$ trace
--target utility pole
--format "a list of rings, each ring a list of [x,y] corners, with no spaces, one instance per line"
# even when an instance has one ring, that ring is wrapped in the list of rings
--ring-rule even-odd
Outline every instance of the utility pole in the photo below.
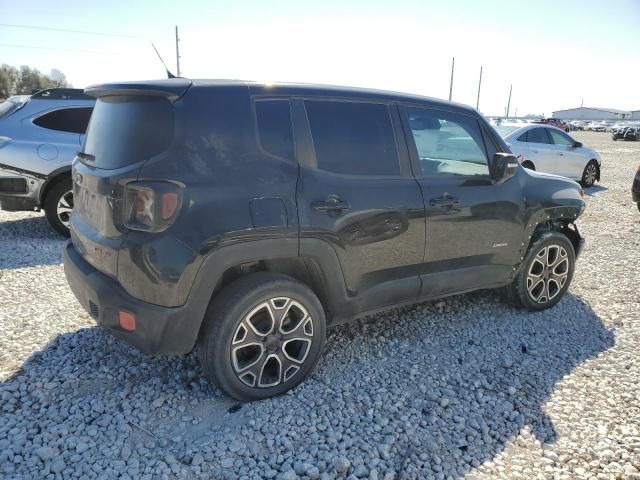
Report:
[[[583,97],[581,100],[581,109],[583,107],[583,103],[584,99]]]
[[[451,74],[450,82],[449,101],[453,100],[452,99],[452,93],[453,83],[454,73],[455,57],[452,57],[452,61]]]
[[[480,70],[478,87],[477,98],[477,102],[476,109],[479,110],[479,104],[481,85],[482,79],[483,67],[481,66]]]
[[[506,115],[507,119],[509,117],[510,105],[512,90],[512,85],[510,85],[510,89],[509,94],[507,107],[506,111]]]
[[[177,76],[179,77],[181,76],[180,65],[179,43],[178,29],[177,25],[176,27],[175,25],[175,33],[176,53],[176,58]]]

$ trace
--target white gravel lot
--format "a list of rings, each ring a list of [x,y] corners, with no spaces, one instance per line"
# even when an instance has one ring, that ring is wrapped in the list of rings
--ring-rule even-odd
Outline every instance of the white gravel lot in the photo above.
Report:
[[[149,358],[107,335],[81,310],[64,279],[60,250],[64,242],[49,230],[42,214],[0,212],[0,478],[309,478],[382,478],[640,479],[640,313],[639,286],[640,214],[629,198],[633,172],[640,159],[640,143],[611,142],[609,134],[578,132],[576,138],[602,152],[604,160],[602,183],[587,191],[587,209],[578,226],[588,241],[568,295],[552,310],[533,314],[503,305],[494,292],[479,292],[388,313],[330,330],[324,355],[313,376],[287,396],[240,406],[204,381],[194,354],[176,358]]]

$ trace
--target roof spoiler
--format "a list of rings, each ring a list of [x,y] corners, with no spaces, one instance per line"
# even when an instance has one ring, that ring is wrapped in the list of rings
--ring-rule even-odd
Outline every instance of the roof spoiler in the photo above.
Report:
[[[84,94],[94,98],[98,98],[106,96],[133,96],[137,95],[148,96],[156,96],[166,98],[173,103],[179,98],[190,88],[192,81],[184,78],[175,78],[175,79],[141,82],[114,83],[93,85],[88,87],[84,90]]]

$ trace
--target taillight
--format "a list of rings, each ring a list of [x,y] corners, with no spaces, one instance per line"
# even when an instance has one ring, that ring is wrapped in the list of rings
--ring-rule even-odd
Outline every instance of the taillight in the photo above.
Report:
[[[165,230],[175,219],[182,203],[182,192],[180,186],[167,182],[157,181],[159,182],[133,182],[125,185],[124,198],[124,225],[131,230],[158,232]]]
[[[579,194],[582,200],[583,199],[584,201],[584,191],[581,187],[579,193]]]

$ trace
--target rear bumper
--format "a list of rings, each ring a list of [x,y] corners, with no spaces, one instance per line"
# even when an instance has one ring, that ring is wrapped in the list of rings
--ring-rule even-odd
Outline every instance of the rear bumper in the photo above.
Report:
[[[100,272],[84,260],[75,249],[72,243],[68,242],[64,248],[64,269],[68,284],[81,305],[96,321],[101,326],[115,337],[128,343],[148,354],[183,354],[193,350],[202,319],[203,304],[200,298],[191,298],[181,307],[164,307],[138,300],[127,293],[117,281]],[[118,314],[121,309],[136,316],[136,331],[123,330],[119,325]]]

